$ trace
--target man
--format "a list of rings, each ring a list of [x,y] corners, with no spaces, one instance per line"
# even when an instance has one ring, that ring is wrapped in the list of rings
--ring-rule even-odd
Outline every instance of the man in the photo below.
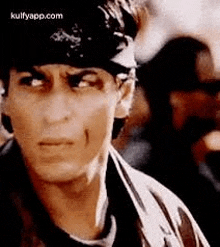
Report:
[[[129,167],[111,145],[114,118],[122,119],[128,116],[135,80],[135,63],[133,49],[133,43],[136,33],[135,10],[131,1],[91,1],[81,0],[80,3],[76,2],[70,11],[65,12],[63,21],[53,21],[49,20],[24,22],[24,20],[9,20],[8,32],[2,34],[2,77],[5,87],[4,114],[11,123],[14,137],[1,149],[1,204],[1,246],[162,246],[209,246],[199,228],[186,208],[172,193],[151,178]]]

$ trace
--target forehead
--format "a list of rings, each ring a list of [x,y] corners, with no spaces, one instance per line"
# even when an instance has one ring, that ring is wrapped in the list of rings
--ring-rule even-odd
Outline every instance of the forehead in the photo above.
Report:
[[[23,76],[27,75],[22,72],[27,72],[35,74],[38,73],[42,74],[45,76],[54,76],[58,74],[63,76],[72,75],[76,74],[77,76],[79,74],[83,76],[85,74],[91,74],[96,75],[103,78],[104,79],[110,76],[113,77],[110,73],[105,70],[101,68],[93,67],[87,67],[83,68],[81,67],[77,67],[65,64],[47,64],[43,65],[38,65],[20,68],[11,68],[10,73],[11,78],[18,76]]]
[[[35,66],[34,63],[24,64],[19,64],[10,68],[9,67],[9,71],[15,71],[20,72],[37,70],[54,69],[56,68],[62,70],[89,70],[111,74],[114,77],[118,75],[119,74],[128,74],[130,70],[130,69],[118,64],[111,61],[107,61],[101,65],[97,66],[94,63],[94,67],[92,64],[87,66],[83,66],[75,64],[69,63],[59,63],[61,62],[53,63],[37,63]]]
[[[105,71],[104,69],[97,67],[87,67],[73,66],[68,64],[58,63],[50,63],[46,64],[41,64],[37,65],[23,66],[13,67],[9,70],[12,71],[22,72],[35,70],[38,71],[45,71],[62,70],[73,70],[71,71],[78,70],[88,70],[101,71]],[[107,71],[106,72],[107,74]]]

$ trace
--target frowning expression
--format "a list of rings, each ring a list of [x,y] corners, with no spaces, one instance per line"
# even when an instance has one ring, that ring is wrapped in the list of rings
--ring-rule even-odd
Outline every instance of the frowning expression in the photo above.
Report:
[[[98,160],[102,160],[106,154],[111,137],[112,127],[115,114],[115,110],[119,97],[119,88],[114,77],[103,69],[97,68],[77,68],[62,64],[46,64],[48,65],[35,66],[25,71],[19,71],[15,69],[11,69],[8,95],[5,100],[5,112],[11,119],[15,137],[20,145],[28,169],[44,180],[51,181],[67,181],[79,176],[88,171],[90,164]]]

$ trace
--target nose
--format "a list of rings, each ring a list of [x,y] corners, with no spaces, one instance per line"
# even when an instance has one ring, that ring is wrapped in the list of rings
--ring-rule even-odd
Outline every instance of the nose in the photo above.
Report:
[[[68,97],[65,93],[59,92],[55,93],[51,93],[45,101],[43,112],[44,119],[47,124],[52,124],[61,123],[65,122],[69,120],[71,116],[71,112],[70,101]]]

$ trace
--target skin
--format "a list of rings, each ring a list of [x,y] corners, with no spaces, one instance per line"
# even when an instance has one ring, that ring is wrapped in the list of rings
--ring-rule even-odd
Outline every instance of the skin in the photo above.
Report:
[[[40,66],[34,66],[31,70],[23,71],[11,69],[8,95],[4,101],[4,111],[11,119],[15,137],[21,148],[29,174],[38,195],[56,224],[75,236],[85,239],[95,239],[103,229],[107,202],[105,183],[105,175],[108,153],[108,146],[110,145],[113,121],[115,117],[125,117],[129,110],[133,82],[128,80],[122,84],[118,77],[114,77],[103,69],[95,68],[78,68],[63,64],[48,64]]]

